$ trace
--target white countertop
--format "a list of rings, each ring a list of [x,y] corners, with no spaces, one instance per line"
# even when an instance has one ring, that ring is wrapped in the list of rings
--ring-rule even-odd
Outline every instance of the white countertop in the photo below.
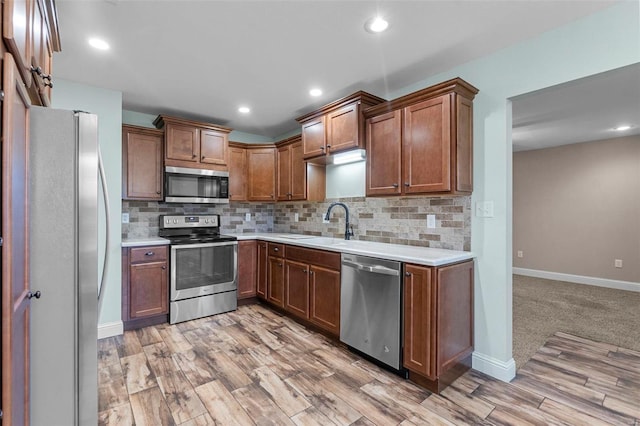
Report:
[[[170,245],[170,241],[167,239],[159,237],[153,237],[155,238],[150,238],[130,239],[122,241],[122,247],[138,247],[160,245]]]
[[[261,240],[337,252],[368,256],[428,266],[441,266],[475,258],[475,255],[471,252],[393,244],[355,240],[348,240],[326,237],[318,237],[309,235],[278,233],[248,233],[246,234],[227,234],[236,236],[240,240]]]

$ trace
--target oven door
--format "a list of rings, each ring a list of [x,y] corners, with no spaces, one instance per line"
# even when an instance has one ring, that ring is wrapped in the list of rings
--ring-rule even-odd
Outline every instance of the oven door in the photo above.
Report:
[[[228,242],[175,245],[171,245],[171,289],[170,300],[173,301],[236,290],[237,286],[237,240]]]

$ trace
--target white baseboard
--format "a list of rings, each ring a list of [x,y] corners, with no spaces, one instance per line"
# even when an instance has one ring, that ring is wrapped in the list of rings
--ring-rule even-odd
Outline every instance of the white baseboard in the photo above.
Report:
[[[98,326],[98,339],[102,339],[104,338],[111,337],[123,334],[123,321],[117,321],[115,322],[105,323]]]
[[[515,377],[516,371],[516,366],[513,358],[506,362],[499,360],[477,352],[473,352],[472,357],[472,368],[497,379],[506,382],[510,382]]]
[[[522,268],[513,267],[512,270],[514,274],[553,280],[604,287],[629,291],[640,292],[640,283],[608,279],[584,276],[560,273]]]

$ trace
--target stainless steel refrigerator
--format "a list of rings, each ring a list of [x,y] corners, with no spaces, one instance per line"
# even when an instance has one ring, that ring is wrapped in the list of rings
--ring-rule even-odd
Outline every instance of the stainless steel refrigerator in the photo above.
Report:
[[[99,188],[97,116],[86,113],[37,107],[31,107],[30,111],[29,184],[29,276],[31,290],[40,292],[40,298],[32,301],[30,325],[30,375],[30,413],[32,425],[97,425],[98,402],[97,383],[97,337],[99,274],[98,245],[98,204]]]

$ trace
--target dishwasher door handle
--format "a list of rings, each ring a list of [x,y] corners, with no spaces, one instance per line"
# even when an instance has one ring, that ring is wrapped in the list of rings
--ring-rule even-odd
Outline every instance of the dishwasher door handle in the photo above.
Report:
[[[356,269],[368,272],[386,275],[399,276],[400,274],[399,270],[394,269],[379,265],[375,265],[371,266],[353,262],[342,260],[342,265],[348,266]]]

